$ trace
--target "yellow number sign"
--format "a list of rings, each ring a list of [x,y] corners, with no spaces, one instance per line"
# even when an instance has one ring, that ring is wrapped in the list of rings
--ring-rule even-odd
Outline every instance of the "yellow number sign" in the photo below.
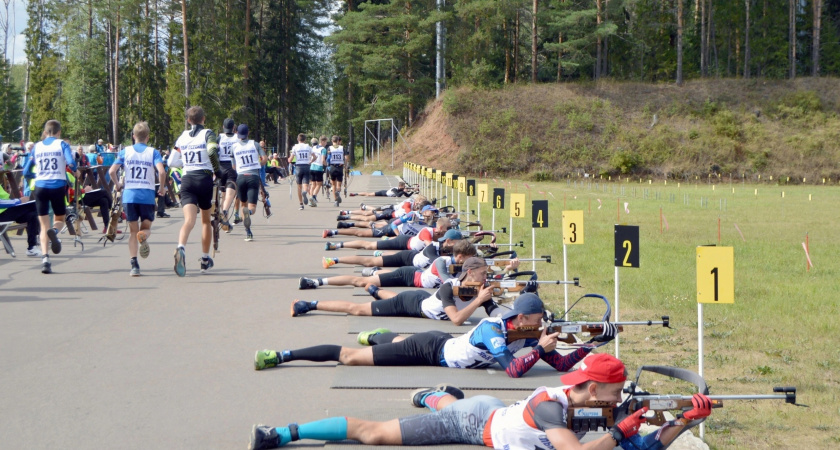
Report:
[[[525,194],[511,194],[511,200],[510,217],[515,218],[524,218],[526,214],[525,213]]]
[[[698,303],[734,303],[734,253],[732,247],[718,247],[709,246],[705,247],[697,247],[696,251],[697,289],[697,295]]]
[[[481,203],[485,203],[489,202],[488,188],[488,184],[478,184],[477,187],[477,191],[478,201]]]
[[[562,211],[563,243],[571,245],[584,243],[583,211],[570,211]]]
[[[461,194],[466,192],[466,178],[464,177],[459,177],[458,180],[458,190]]]

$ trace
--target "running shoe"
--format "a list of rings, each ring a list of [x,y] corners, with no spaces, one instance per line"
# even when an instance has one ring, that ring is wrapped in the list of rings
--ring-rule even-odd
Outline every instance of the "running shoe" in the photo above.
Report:
[[[51,246],[51,250],[53,254],[59,254],[62,248],[61,244],[61,240],[57,237],[58,231],[54,228],[50,228],[47,232],[48,237]]]
[[[336,200],[336,206],[337,206],[342,202],[342,198],[341,198],[340,194],[336,193],[335,202]]]
[[[376,335],[384,333],[390,333],[390,330],[385,328],[379,328],[369,331],[364,331],[359,333],[357,337],[357,342],[362,345],[368,346],[372,345],[370,342],[370,338]]]
[[[314,197],[310,197],[309,200],[309,206],[312,207],[317,207],[318,205],[317,199]]]
[[[339,201],[335,201],[334,204],[335,207],[339,207],[340,203]]]
[[[254,237],[251,231],[247,229],[246,234],[245,241],[247,241],[249,242],[254,240]]]
[[[349,216],[350,212],[349,210],[340,210],[338,215]],[[337,219],[340,220],[342,219]]]
[[[41,252],[35,247],[32,248],[27,250],[26,255],[26,256],[31,257],[37,257],[41,256]]]
[[[337,263],[336,258],[332,258],[324,257],[322,259],[322,264],[325,269],[329,268]]]
[[[374,299],[379,300],[381,299],[378,293],[380,289],[378,286],[372,284],[367,287],[367,291]]]
[[[366,210],[366,206],[365,203],[360,203],[360,209],[362,210]]]
[[[325,245],[325,250],[336,250],[339,248],[335,243],[327,242]]]
[[[244,207],[242,212],[243,216],[243,224],[246,229],[246,230],[251,228],[251,215],[250,211],[248,207]]]
[[[139,265],[136,261],[131,261],[131,263],[130,276],[135,277],[140,276],[140,270]]]
[[[332,230],[326,229],[324,229],[322,234],[322,238],[326,238],[331,237],[334,235]]]
[[[233,224],[235,225],[241,223],[242,221],[242,220],[238,212],[236,212],[234,216]]]
[[[299,280],[299,288],[300,290],[311,289],[315,289],[318,287],[318,283],[316,280],[309,278],[305,277],[301,277]]]
[[[142,230],[137,233],[137,239],[139,243],[139,253],[140,257],[145,259],[149,256],[150,252],[150,248],[147,242],[148,237],[145,231]]]
[[[428,395],[440,392],[444,392],[454,397],[459,400],[464,398],[464,394],[459,388],[443,383],[431,388],[423,388],[415,390],[411,394],[411,404],[416,407],[423,408],[427,406],[423,402]]]
[[[304,210],[304,205],[302,202],[299,207],[299,210]]]
[[[336,220],[339,221],[345,220],[349,220],[349,215],[341,214],[339,214]]]
[[[203,257],[201,258],[200,259],[200,271],[201,273],[205,273],[214,266],[214,263],[211,257]]]
[[[383,251],[379,250],[377,250],[373,252],[373,256],[375,257],[379,257],[383,255]]]
[[[185,256],[185,250],[181,247],[177,247],[174,254],[175,263],[174,270],[176,274],[180,277],[184,277],[186,275]]]
[[[277,428],[268,426],[261,424],[257,424],[253,426],[249,445],[249,450],[260,450],[277,448],[291,441],[290,433],[288,434],[288,438],[280,436],[277,432]],[[288,431],[288,428],[281,428],[284,430]]]
[[[307,193],[303,192],[302,195],[303,204],[308,204],[309,202],[308,196]]]
[[[367,277],[373,276],[380,268],[378,267],[371,267],[363,269],[362,268],[361,274],[362,276]]]
[[[294,317],[305,314],[313,309],[310,302],[306,301],[295,300],[291,306],[291,316]]]
[[[233,227],[229,221],[226,218],[220,221],[220,223],[221,229],[226,233],[230,233]]]
[[[255,360],[254,362],[255,370],[260,370],[277,366],[283,363],[282,354],[278,354],[276,351],[270,350],[263,350],[261,351],[257,351],[255,355]]]
[[[359,194],[355,193],[349,193],[348,196],[353,197],[353,196],[357,196]]]
[[[351,228],[355,225],[354,224],[353,222],[338,222],[337,224],[337,228],[340,229],[346,229]]]
[[[44,274],[48,274],[52,273],[51,267],[51,263],[48,259],[47,261],[42,262],[42,267],[41,272]]]

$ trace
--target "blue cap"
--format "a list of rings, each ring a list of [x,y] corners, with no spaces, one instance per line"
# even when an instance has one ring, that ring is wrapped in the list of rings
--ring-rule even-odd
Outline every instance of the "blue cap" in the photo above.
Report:
[[[520,314],[529,315],[544,312],[544,305],[541,299],[536,295],[532,293],[528,293],[518,296],[514,302],[513,309],[502,315],[502,319],[508,319],[516,316]]]
[[[247,124],[240,124],[238,127],[237,132],[238,138],[243,140],[247,139],[249,132],[249,128]]]
[[[431,205],[427,205],[422,207],[421,212],[430,211],[430,210],[437,211],[439,209]]]
[[[463,239],[463,235],[459,230],[455,230],[451,229],[445,233],[443,237],[439,239],[439,242],[443,242],[448,239],[457,240]]]

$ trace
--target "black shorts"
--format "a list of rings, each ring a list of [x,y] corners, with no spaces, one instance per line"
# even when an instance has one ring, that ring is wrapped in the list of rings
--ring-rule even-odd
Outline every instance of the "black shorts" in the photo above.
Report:
[[[324,172],[323,170],[319,171],[310,169],[310,182],[321,182],[322,184],[324,177]]]
[[[150,204],[128,203],[124,203],[123,208],[126,214],[126,217],[129,222],[134,222],[138,220],[143,221],[147,221],[154,222],[156,206]]]
[[[64,216],[66,213],[66,205],[65,201],[66,197],[66,187],[56,188],[49,188],[39,187],[35,186],[34,196],[36,203],[37,214],[40,216],[45,216],[49,215],[49,207],[52,206],[53,213],[57,216]]]
[[[212,174],[201,172],[190,172],[182,176],[180,195],[182,206],[189,204],[197,205],[202,210],[208,210],[212,207],[213,193],[213,183]]]
[[[374,215],[377,221],[378,220],[389,220],[389,221],[394,218],[393,214],[395,209],[391,208],[385,208],[380,212],[376,212]]]
[[[451,339],[453,335],[435,330],[412,335],[401,342],[375,345],[372,347],[373,355],[374,366],[442,366],[441,359],[443,348],[447,340]]]
[[[391,237],[396,237],[397,233],[394,229],[389,226],[391,225],[385,225],[387,226],[372,229],[372,237],[380,238],[384,236]]]
[[[392,239],[381,241],[377,241],[377,250],[408,250],[408,243],[411,236],[404,235],[400,235]]]
[[[226,162],[220,162],[221,172],[221,185],[230,188],[235,189],[237,184],[237,172],[230,163]]]
[[[295,172],[296,180],[299,185],[309,184],[311,180],[311,174],[309,165],[295,165]]]
[[[340,166],[332,165],[329,169],[329,174],[332,181],[342,182],[344,174],[344,166]]]
[[[259,197],[261,181],[258,175],[241,174],[236,178],[237,192],[237,196],[241,202],[246,202],[249,204],[257,204]]]
[[[374,193],[376,197],[383,197],[387,196],[387,190],[378,190],[380,191],[375,191]]]
[[[421,306],[423,301],[430,297],[431,293],[423,290],[415,290],[411,291],[405,291],[389,299],[375,301],[371,303],[372,316],[405,317],[411,317],[426,318]]]
[[[86,193],[82,198],[82,202],[85,206],[92,207],[98,206],[103,207],[103,205],[106,209],[110,209],[112,202],[108,194],[105,190],[101,189],[97,189]]]
[[[378,273],[381,287],[422,287],[420,280],[420,275],[422,274],[422,270],[413,266],[404,266],[390,272]]]
[[[382,258],[383,262],[382,267],[394,267],[413,266],[413,258],[421,252],[413,250],[404,250],[392,255],[383,255]]]

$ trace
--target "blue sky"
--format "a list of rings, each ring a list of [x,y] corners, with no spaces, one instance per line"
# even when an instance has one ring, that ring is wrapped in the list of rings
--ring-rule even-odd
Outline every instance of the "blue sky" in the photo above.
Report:
[[[25,29],[27,24],[26,0],[12,0],[9,5],[9,40],[7,44],[7,50],[6,59],[13,59],[13,63],[17,64],[25,62],[26,58],[24,50],[25,44],[25,38],[22,33]],[[5,11],[0,11],[0,18],[3,18]]]

